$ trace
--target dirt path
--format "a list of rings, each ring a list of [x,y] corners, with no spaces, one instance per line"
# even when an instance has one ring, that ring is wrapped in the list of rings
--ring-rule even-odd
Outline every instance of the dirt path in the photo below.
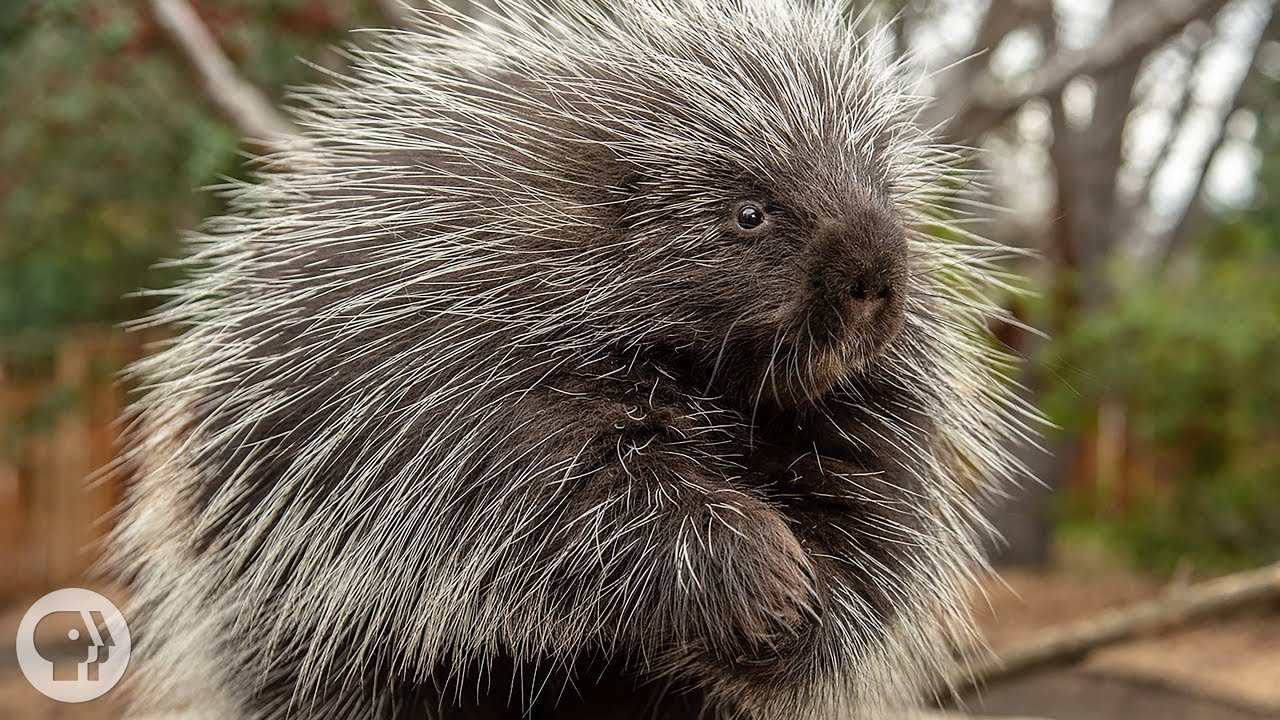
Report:
[[[1033,715],[1060,720],[1280,720],[1280,613],[1262,610],[1136,640],[1100,650],[1072,669],[1050,670],[994,685],[966,698],[968,709],[992,715]],[[1045,626],[1075,619],[1157,594],[1163,589],[1152,580],[1116,573],[1043,573],[1004,572],[1006,587],[996,583],[986,589],[987,598],[975,602],[980,622],[991,645],[997,647],[1028,637]]]

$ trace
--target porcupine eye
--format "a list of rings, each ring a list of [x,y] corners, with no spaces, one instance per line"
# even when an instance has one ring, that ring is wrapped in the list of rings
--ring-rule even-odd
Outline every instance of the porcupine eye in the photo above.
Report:
[[[763,224],[765,220],[765,214],[758,206],[751,204],[744,204],[738,209],[736,218],[738,226],[745,230],[753,230]]]

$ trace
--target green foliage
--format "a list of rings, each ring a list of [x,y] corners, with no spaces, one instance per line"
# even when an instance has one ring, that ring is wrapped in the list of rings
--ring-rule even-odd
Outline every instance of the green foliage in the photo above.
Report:
[[[1271,560],[1280,554],[1280,395],[1280,248],[1263,219],[1252,217],[1221,225],[1201,244],[1202,252],[1182,258],[1167,271],[1135,270],[1131,264],[1116,266],[1112,279],[1113,303],[1077,320],[1053,350],[1077,371],[1046,394],[1045,407],[1053,419],[1073,433],[1088,430],[1103,402],[1123,408],[1128,422],[1129,442],[1141,452],[1158,459],[1157,488],[1141,494],[1132,513],[1123,516],[1090,506],[1087,498],[1067,498],[1075,519],[1101,517],[1101,531],[1129,550],[1141,565],[1166,569],[1180,558],[1190,557],[1205,565],[1226,566]]]
[[[1100,499],[1078,489],[1062,499],[1068,533],[1089,532],[1122,549],[1141,566],[1166,570],[1184,557],[1206,567],[1232,567],[1280,559],[1280,139],[1280,79],[1259,73],[1246,88],[1258,121],[1255,143],[1261,158],[1254,207],[1215,221],[1165,267],[1138,266],[1133,262],[1114,264],[1109,285],[1112,301],[1076,319],[1050,349],[1050,375],[1059,381],[1044,396],[1044,408],[1069,434],[1092,430],[1103,404],[1123,410],[1131,453],[1154,471],[1154,488],[1144,482],[1127,513],[1099,506]],[[1097,478],[1103,482],[1126,482],[1134,478]]]
[[[144,313],[147,300],[129,294],[138,288],[166,286],[173,277],[151,268],[157,261],[177,254],[179,228],[190,227],[217,208],[217,199],[201,189],[242,171],[237,135],[217,117],[144,10],[145,3],[7,0],[0,4],[0,129],[0,358],[41,358],[76,325],[116,323]],[[342,5],[312,0],[241,1],[197,4],[228,53],[261,86],[273,92],[317,75],[296,57],[316,57],[352,19],[331,10]]]

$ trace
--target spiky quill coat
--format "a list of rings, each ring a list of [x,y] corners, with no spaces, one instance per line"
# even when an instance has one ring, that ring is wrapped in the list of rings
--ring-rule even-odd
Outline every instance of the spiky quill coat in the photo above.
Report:
[[[630,717],[847,718],[905,705],[968,644],[963,584],[980,566],[975,495],[1008,474],[1017,407],[1000,376],[1005,363],[985,334],[999,249],[954,224],[963,170],[913,122],[920,103],[876,37],[859,35],[841,3],[642,0],[615,7],[567,1],[546,5],[506,2],[500,20],[450,26],[426,15],[418,28],[368,34],[347,74],[302,92],[296,117],[312,146],[229,193],[231,208],[192,238],[188,278],[153,318],[179,330],[173,342],[132,371],[145,390],[135,407],[125,464],[133,478],[112,562],[134,591],[136,709],[214,718]]]

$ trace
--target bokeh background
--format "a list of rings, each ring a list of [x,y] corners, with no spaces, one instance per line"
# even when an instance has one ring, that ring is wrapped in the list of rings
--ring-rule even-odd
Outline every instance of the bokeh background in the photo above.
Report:
[[[1017,380],[1054,425],[1025,457],[1038,476],[990,512],[1008,540],[992,548],[1021,599],[995,585],[979,608],[995,646],[1103,607],[1164,594],[1195,580],[1280,560],[1280,13],[1270,0],[901,0],[870,4],[867,26],[898,18],[883,44],[933,73],[921,89],[938,100],[921,117],[950,142],[976,147],[992,210],[980,210],[979,231],[1039,255],[1010,262],[1033,294],[1003,298],[1018,320],[1048,333],[1046,338],[1011,325],[992,328],[996,338],[1027,359]],[[0,676],[13,675],[11,629],[29,601],[51,588],[82,584],[120,493],[119,478],[85,485],[85,478],[113,457],[117,415],[128,397],[112,376],[166,332],[163,327],[124,333],[118,325],[143,315],[156,300],[139,288],[162,288],[175,277],[161,262],[180,253],[179,233],[221,207],[208,185],[246,176],[245,155],[272,145],[289,126],[277,110],[293,84],[324,81],[321,68],[342,69],[338,44],[360,41],[351,28],[403,24],[406,10],[394,0],[0,0],[0,607],[6,607]],[[983,711],[1059,717],[1280,717],[1280,614],[1264,604],[1216,621],[1116,648],[1019,684],[994,685],[972,704]],[[0,717],[114,717],[109,701],[80,708],[50,707],[14,679],[0,681]],[[454,1],[453,6],[474,13],[481,3]]]

